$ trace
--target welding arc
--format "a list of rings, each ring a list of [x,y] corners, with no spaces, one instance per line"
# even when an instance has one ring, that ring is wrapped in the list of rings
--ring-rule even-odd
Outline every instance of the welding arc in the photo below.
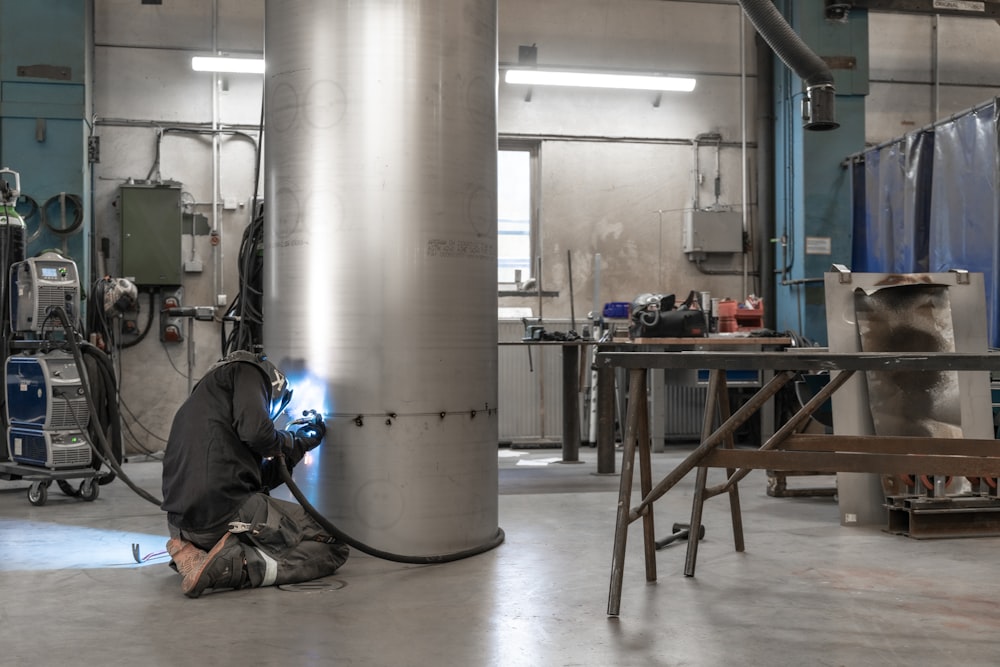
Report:
[[[348,535],[339,529],[314,507],[294,482],[283,460],[278,468],[282,480],[302,507],[333,537],[369,555],[385,560],[402,563],[413,564],[439,564],[452,562],[484,553],[500,545],[504,540],[505,536],[503,530],[498,527],[497,532],[492,540],[481,546],[447,554],[424,556],[401,555],[381,550],[366,544]]]

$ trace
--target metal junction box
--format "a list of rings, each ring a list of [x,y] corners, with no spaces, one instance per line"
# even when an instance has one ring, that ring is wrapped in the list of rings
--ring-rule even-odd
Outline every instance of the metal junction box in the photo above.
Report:
[[[131,279],[138,285],[178,285],[182,283],[182,211],[180,202],[181,188],[174,185],[123,185],[120,189],[119,207],[121,227],[121,263],[122,275]]]
[[[743,234],[741,213],[732,211],[710,210],[686,210],[684,220],[682,246],[684,253],[740,253],[743,249]]]

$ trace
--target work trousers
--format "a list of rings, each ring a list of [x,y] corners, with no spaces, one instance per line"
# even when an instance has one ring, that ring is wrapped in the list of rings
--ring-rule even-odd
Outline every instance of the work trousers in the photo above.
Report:
[[[227,532],[233,532],[245,549],[243,555],[250,586],[254,587],[304,582],[331,575],[346,561],[349,553],[349,546],[335,540],[299,504],[273,498],[265,494],[256,494],[247,499],[229,524],[216,531],[200,532],[180,530],[175,526],[169,525],[171,537],[184,538],[207,552]]]

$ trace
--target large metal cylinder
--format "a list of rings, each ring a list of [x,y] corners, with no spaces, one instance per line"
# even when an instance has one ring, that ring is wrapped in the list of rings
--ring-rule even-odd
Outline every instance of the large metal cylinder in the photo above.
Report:
[[[266,7],[264,343],[271,360],[288,373],[295,389],[293,407],[323,407],[329,428],[324,445],[294,471],[296,481],[317,508],[348,534],[379,549],[415,555],[436,555],[485,546],[497,537],[496,156],[496,0],[268,0]]]

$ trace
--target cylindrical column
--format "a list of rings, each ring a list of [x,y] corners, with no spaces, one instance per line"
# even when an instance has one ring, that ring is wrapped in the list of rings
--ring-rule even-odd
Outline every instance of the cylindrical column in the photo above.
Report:
[[[329,428],[325,443],[294,475],[311,502],[344,531],[376,548],[414,555],[436,555],[485,545],[497,535],[496,125],[496,10],[494,0],[373,0],[342,2],[319,0],[268,0],[266,7],[264,350],[289,375],[296,390],[292,405],[323,408]]]

